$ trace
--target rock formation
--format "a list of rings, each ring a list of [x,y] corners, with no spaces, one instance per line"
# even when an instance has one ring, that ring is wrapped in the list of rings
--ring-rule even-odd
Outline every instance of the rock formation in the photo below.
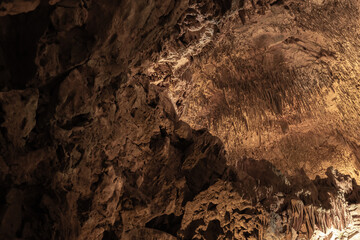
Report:
[[[85,0],[54,0],[48,1],[8,0],[0,4],[0,239],[292,239],[360,239],[359,177],[360,145],[360,108],[358,50],[360,14],[358,0],[299,1],[295,0],[258,1],[204,0],[97,1]]]

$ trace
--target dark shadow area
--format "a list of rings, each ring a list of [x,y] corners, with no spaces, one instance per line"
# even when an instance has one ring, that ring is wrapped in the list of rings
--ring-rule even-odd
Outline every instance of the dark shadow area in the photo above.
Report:
[[[49,13],[51,8],[47,2],[42,2],[34,11],[17,15],[11,16],[0,17],[0,46],[3,50],[5,66],[2,66],[7,69],[11,76],[11,83],[3,83],[1,79],[0,88],[3,85],[13,89],[24,89],[29,81],[33,78],[36,71],[35,58],[39,39],[44,33],[49,24]]]
[[[145,227],[150,228],[156,229],[170,234],[174,236],[177,236],[177,232],[178,232],[181,226],[181,221],[183,216],[177,216],[173,214],[168,215],[164,214],[153,219],[145,224]]]

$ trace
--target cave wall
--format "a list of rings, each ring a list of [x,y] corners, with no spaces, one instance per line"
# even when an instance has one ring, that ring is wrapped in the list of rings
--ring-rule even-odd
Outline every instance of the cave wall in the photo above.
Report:
[[[121,238],[124,232],[141,227],[159,215],[181,215],[181,206],[199,192],[215,182],[224,172],[225,164],[221,142],[206,131],[194,131],[185,123],[179,121],[171,103],[157,87],[150,85],[148,79],[140,74],[129,78],[128,72],[147,59],[155,58],[163,40],[176,36],[176,23],[192,3],[190,1],[75,1],[37,2],[37,7],[16,1],[2,9],[1,26],[1,69],[4,76],[1,80],[1,158],[1,239],[23,238],[48,239],[108,239],[114,236]],[[203,11],[215,11],[214,18],[225,12],[226,6],[220,2],[208,4],[209,9]],[[204,162],[208,155],[213,163]],[[206,167],[206,175],[198,173]],[[175,194],[173,198],[169,197],[170,192]],[[144,211],[141,215],[136,211]]]
[[[214,1],[203,0],[97,1],[62,0],[58,1],[4,1],[0,5],[0,192],[0,239],[296,239],[329,234],[328,229],[352,232],[351,226],[356,223],[359,188],[355,179],[329,167],[321,177],[311,178],[300,168],[292,175],[262,157],[238,154],[236,164],[230,163],[223,140],[213,135],[205,128],[194,128],[179,116],[179,105],[175,103],[171,84],[165,82],[179,74],[190,79],[194,70],[183,69],[183,63],[199,62],[205,52],[213,53],[209,47],[216,36],[221,36],[221,21],[228,18],[235,8],[238,23],[242,24],[241,11],[247,7],[253,8],[252,2],[222,0]],[[153,65],[159,62],[171,67],[171,51],[183,50],[190,54],[183,58],[175,58],[178,62],[172,70]],[[260,5],[258,15],[264,15],[267,5]],[[153,83],[163,77],[158,85]]]

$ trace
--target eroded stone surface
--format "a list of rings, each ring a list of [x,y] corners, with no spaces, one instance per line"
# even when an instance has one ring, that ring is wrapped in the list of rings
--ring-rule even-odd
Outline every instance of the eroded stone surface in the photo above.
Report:
[[[360,189],[356,182],[358,173],[358,98],[356,80],[357,56],[349,54],[357,51],[357,6],[355,1],[245,1],[172,0],[160,1],[95,1],[58,0],[42,2],[33,12],[0,18],[0,77],[0,127],[0,239],[319,239],[343,235],[356,239],[358,232],[358,209]],[[342,26],[348,24],[348,31],[340,32],[333,27],[336,21]],[[16,13],[31,11],[25,3]],[[343,13],[355,20],[350,24]],[[332,12],[331,18],[321,18]],[[22,65],[25,71],[18,73]]]
[[[149,69],[148,74],[153,77],[153,84],[167,86],[168,92],[181,119],[197,129],[207,128],[224,142],[228,155],[229,164],[235,165],[239,156],[270,160],[280,169],[284,169],[294,175],[297,169],[303,168],[312,179],[317,175],[323,176],[327,168],[333,166],[359,180],[358,167],[360,141],[359,136],[359,123],[360,102],[358,90],[359,60],[355,52],[359,52],[359,1],[305,1],[283,1],[237,1],[232,12],[215,25],[218,30],[214,30],[214,23],[204,20],[201,13],[194,11],[194,21],[199,25],[198,32],[183,24],[184,32],[198,33],[199,37],[187,45],[162,50],[162,58]],[[173,45],[171,41],[165,44]]]
[[[40,4],[40,0],[8,0],[6,1],[2,1],[0,4],[0,17],[8,15],[14,15],[22,13],[24,13],[32,11]]]
[[[36,111],[38,104],[39,93],[37,89],[28,89],[26,90],[20,90],[18,91],[14,90],[7,92],[0,92],[0,102],[2,118],[1,121],[1,126],[4,130],[3,132],[6,138],[16,147],[23,147],[26,139],[36,124]]]

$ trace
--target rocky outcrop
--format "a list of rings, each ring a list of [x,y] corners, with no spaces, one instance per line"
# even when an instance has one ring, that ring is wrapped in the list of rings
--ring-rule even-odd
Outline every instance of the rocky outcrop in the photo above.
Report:
[[[206,131],[194,131],[186,124],[178,120],[170,101],[146,80],[139,79],[120,88],[105,87],[98,99],[103,103],[93,108],[87,108],[83,99],[88,89],[80,84],[82,80],[78,70],[74,70],[60,85],[54,125],[52,129],[53,141],[57,143],[57,148],[50,146],[42,149],[29,151],[15,156],[5,155],[5,162],[9,169],[6,174],[12,181],[12,185],[4,185],[8,207],[3,218],[4,224],[12,224],[13,231],[6,231],[6,225],[2,232],[3,236],[11,238],[15,232],[26,239],[36,233],[33,224],[27,221],[25,215],[31,215],[35,209],[46,209],[46,213],[40,214],[48,220],[42,224],[43,231],[34,237],[41,238],[57,237],[62,239],[85,238],[107,234],[114,234],[120,237],[122,233],[121,228],[126,233],[131,230],[142,227],[156,218],[167,215],[181,216],[183,212],[182,205],[221,177],[225,169],[225,159],[221,142]],[[8,131],[7,139],[24,139],[34,127],[33,115],[25,115],[35,106],[28,104],[22,112],[29,120],[15,132]],[[8,107],[15,102],[2,101],[2,106],[6,114],[3,128],[12,120],[14,127],[19,119],[24,119],[22,115],[9,114]],[[33,206],[29,206],[27,191],[31,187],[40,188],[37,193],[38,202]],[[70,80],[78,81],[76,90],[67,84]],[[28,212],[20,212],[23,206]],[[72,94],[71,102],[67,99]],[[111,95],[111,99],[103,99]]]
[[[12,0],[8,1],[2,1],[0,4],[0,17],[8,15],[15,15],[17,14],[29,12],[35,10],[38,5],[40,4],[40,0]]]
[[[234,188],[231,183],[220,180],[205,191],[201,192],[193,201],[187,203],[185,207],[185,212],[181,224],[181,231],[180,235],[182,239],[262,239],[264,232],[264,227],[269,216],[264,209],[258,206],[254,205],[237,192]]]
[[[12,144],[16,147],[24,147],[26,139],[36,124],[36,110],[38,106],[38,102],[39,94],[37,89],[27,89],[25,90],[15,90],[7,92],[0,92],[1,110],[2,117],[1,122],[1,127],[4,133]]]
[[[1,34],[2,48],[1,63],[8,75],[4,80],[0,94],[1,118],[0,152],[1,176],[1,222],[0,235],[2,239],[26,238],[45,239],[89,239],[134,238],[147,232],[149,239],[163,236],[176,235],[177,227],[163,234],[157,222],[181,219],[184,204],[219,179],[225,170],[224,150],[220,141],[205,130],[194,131],[185,123],[179,120],[171,103],[160,88],[150,85],[147,77],[140,74],[128,75],[129,67],[135,67],[145,60],[156,56],[160,43],[172,33],[174,26],[191,3],[187,1],[152,1],[149,5],[139,1],[57,1],[53,7],[44,3],[26,16],[6,16],[0,20],[3,30]],[[14,49],[20,45],[9,41],[17,35],[9,30],[14,26],[26,36],[31,36],[34,56],[14,56]],[[46,18],[49,25],[40,36],[16,24],[28,18],[35,23],[35,17]],[[29,71],[23,80],[17,72],[19,67],[11,60],[17,57],[37,72]],[[215,11],[214,18],[225,11],[225,5],[212,3],[212,8],[203,11]]]

